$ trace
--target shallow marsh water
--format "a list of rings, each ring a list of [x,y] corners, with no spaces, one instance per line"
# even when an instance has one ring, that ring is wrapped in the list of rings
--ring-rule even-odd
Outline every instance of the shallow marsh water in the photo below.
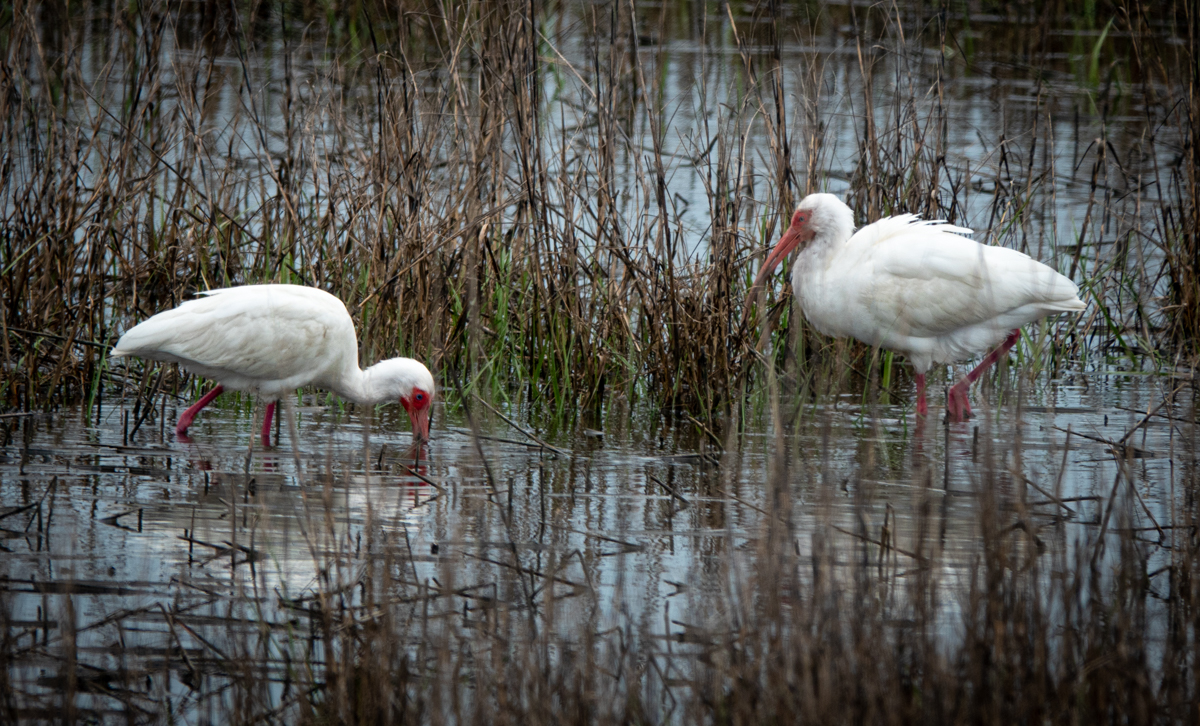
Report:
[[[183,402],[166,406],[165,437],[157,410],[130,441],[124,406],[109,404],[98,421],[80,422],[78,410],[0,418],[0,524],[4,548],[3,601],[16,655],[9,674],[29,718],[49,717],[62,687],[64,641],[73,642],[81,709],[101,715],[125,711],[159,713],[164,703],[189,723],[231,708],[229,660],[270,643],[255,667],[277,704],[287,702],[294,664],[322,662],[311,634],[314,601],[332,597],[351,609],[365,607],[364,572],[387,569],[399,598],[391,603],[419,622],[434,600],[440,618],[409,630],[413,650],[432,628],[464,635],[485,627],[497,605],[537,615],[559,649],[582,645],[584,628],[610,635],[630,626],[646,639],[662,638],[661,667],[686,675],[697,649],[732,626],[737,599],[757,570],[771,517],[786,523],[786,543],[806,564],[817,549],[831,548],[839,568],[867,562],[878,571],[899,626],[907,610],[906,581],[924,568],[945,593],[935,619],[948,642],[960,637],[962,594],[980,564],[981,500],[1007,511],[1026,556],[1050,564],[1099,538],[1133,534],[1147,561],[1151,587],[1165,591],[1176,506],[1190,485],[1198,448],[1191,384],[1176,377],[1117,372],[1072,376],[995,407],[1002,390],[987,385],[976,394],[978,420],[950,426],[933,421],[918,431],[911,410],[898,405],[864,409],[855,396],[803,407],[778,438],[761,422],[736,439],[728,453],[703,444],[694,427],[618,410],[598,430],[549,436],[547,449],[483,409],[474,411],[481,436],[474,439],[466,422],[436,413],[433,440],[415,462],[403,415],[379,408],[366,442],[361,412],[320,405],[312,395],[298,407],[299,443],[261,449],[250,403],[210,406],[182,442],[170,430]],[[1119,466],[1136,491],[1131,518],[1111,515]],[[145,688],[107,690],[133,673]],[[771,484],[779,453],[791,460]]]

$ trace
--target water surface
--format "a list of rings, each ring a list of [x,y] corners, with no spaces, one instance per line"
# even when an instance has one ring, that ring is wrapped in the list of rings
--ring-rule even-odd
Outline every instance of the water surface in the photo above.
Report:
[[[184,442],[170,430],[185,401],[159,409],[130,437],[124,407],[110,402],[97,421],[82,422],[73,410],[0,418],[0,524],[3,528],[3,602],[19,658],[9,675],[26,704],[52,701],[60,689],[64,639],[74,638],[80,677],[114,683],[118,674],[145,673],[145,689],[113,695],[85,687],[80,706],[108,713],[131,703],[152,712],[169,695],[187,720],[224,703],[231,674],[222,664],[253,638],[268,638],[274,657],[261,664],[277,698],[286,695],[288,663],[314,657],[309,606],[329,598],[361,607],[365,573],[388,571],[406,613],[433,596],[451,617],[435,626],[470,633],[499,604],[537,618],[562,647],[582,643],[580,627],[633,628],[643,637],[679,639],[728,627],[736,599],[773,547],[791,547],[801,563],[829,548],[843,567],[870,561],[893,587],[889,608],[906,613],[905,582],[922,568],[945,593],[964,592],[980,562],[980,507],[1000,507],[1026,553],[1052,571],[1054,559],[1106,536],[1117,542],[1132,529],[1152,573],[1149,587],[1164,589],[1176,505],[1189,487],[1197,446],[1191,388],[1183,379],[1116,372],[1072,376],[1030,393],[989,387],[975,396],[979,420],[945,426],[933,420],[919,431],[911,411],[900,405],[863,408],[857,396],[804,406],[779,436],[759,421],[724,452],[687,425],[617,410],[597,429],[538,436],[552,451],[481,408],[472,412],[481,437],[474,439],[464,415],[436,411],[433,441],[416,460],[402,412],[380,408],[365,438],[363,412],[323,404],[327,397],[307,396],[298,407],[298,443],[262,449],[251,404],[217,404],[203,413]],[[937,621],[951,642],[961,626],[960,601],[942,598]],[[1127,480],[1136,499],[1111,517],[1114,483]],[[772,518],[784,526],[785,539],[767,541]],[[673,655],[684,672],[693,653],[683,646]]]

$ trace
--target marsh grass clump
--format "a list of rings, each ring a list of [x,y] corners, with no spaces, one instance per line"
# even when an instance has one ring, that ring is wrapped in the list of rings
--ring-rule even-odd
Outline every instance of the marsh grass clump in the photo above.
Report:
[[[751,351],[765,322],[785,358],[804,339],[803,361],[829,348],[780,304],[742,326],[738,316],[754,254],[774,241],[792,204],[807,192],[832,187],[845,193],[861,223],[902,210],[978,225],[989,242],[1019,247],[1082,280],[1093,309],[1076,331],[1055,335],[1055,361],[1114,350],[1134,360],[1155,349],[1169,327],[1188,360],[1193,301],[1194,165],[1167,162],[1164,153],[1195,138],[1185,107],[1164,108],[1184,52],[1160,39],[1176,31],[1141,7],[1115,17],[1138,32],[1108,53],[1138,59],[1137,85],[1086,92],[1089,104],[1099,97],[1098,140],[1078,139],[1071,160],[1062,159],[1062,104],[1054,96],[1053,38],[1044,16],[1031,68],[1043,67],[1028,113],[998,102],[1001,135],[963,157],[951,80],[993,62],[984,49],[957,54],[966,19],[841,9],[695,16],[692,9],[642,11],[470,3],[396,11],[368,4],[346,15],[326,15],[310,4],[242,10],[205,3],[114,8],[51,4],[16,14],[0,33],[4,162],[1,240],[5,374],[0,399],[8,410],[44,409],[83,400],[88,416],[113,388],[154,383],[156,392],[181,390],[178,371],[115,373],[104,351],[120,331],[202,288],[272,281],[316,285],[346,300],[358,322],[364,356],[413,355],[493,397],[566,417],[598,409],[614,395],[719,422],[761,383],[760,359]],[[732,63],[701,55],[690,69],[694,91],[677,91],[678,64],[661,40],[675,32],[733,49]],[[795,41],[854,51],[845,68],[828,55],[792,51]],[[1108,120],[1117,107],[1145,114],[1151,134]],[[1065,219],[1043,200],[1069,196],[1081,216]],[[853,357],[837,365],[865,371],[869,350],[840,346]],[[931,41],[945,51],[934,63],[914,60]]]
[[[323,40],[342,51],[328,57],[295,18],[248,19],[205,4],[195,14],[158,6],[120,11],[115,17],[89,5],[46,32],[45,17],[20,15],[4,35],[12,72],[7,74],[5,267],[6,383],[0,394],[9,408],[47,407],[83,399],[112,379],[103,348],[127,324],[178,302],[195,289],[269,281],[317,285],[347,300],[359,321],[365,356],[398,349],[460,373],[466,384],[562,413],[600,405],[609,390],[693,411],[712,409],[730,386],[733,333],[714,325],[741,289],[734,263],[746,246],[736,233],[719,235],[720,265],[698,263],[674,226],[664,156],[644,169],[629,125],[636,102],[660,76],[644,68],[623,13],[581,21],[589,45],[587,69],[547,62],[554,50],[525,6],[467,4],[392,17],[364,14],[326,28]],[[717,174],[730,178],[731,148],[722,147]],[[246,26],[280,22],[280,33],[257,36]],[[570,109],[573,123],[550,122],[547,111]],[[546,81],[556,79],[563,97],[546,98]],[[99,27],[111,29],[120,42],[103,44]],[[650,111],[651,124],[661,127],[663,108]]]

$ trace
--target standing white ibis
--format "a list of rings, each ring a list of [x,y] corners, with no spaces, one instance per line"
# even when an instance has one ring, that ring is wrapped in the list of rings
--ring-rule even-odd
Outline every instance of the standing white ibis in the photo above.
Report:
[[[980,244],[964,236],[973,231],[938,221],[921,221],[912,213],[881,219],[855,232],[852,210],[833,194],[819,193],[805,197],[794,212],[789,227],[764,262],[747,299],[747,314],[757,289],[794,248],[800,249],[793,265],[792,282],[796,299],[807,320],[822,334],[850,338],[904,354],[916,371],[918,416],[926,416],[925,374],[934,362],[949,363],[970,358],[998,344],[981,363],[948,391],[947,410],[952,421],[970,417],[969,386],[990,366],[1006,354],[1018,340],[1020,327],[1055,313],[1080,311],[1086,308],[1073,281],[1016,250]]]
[[[276,401],[297,388],[310,384],[333,391],[355,402],[369,405],[397,399],[410,415],[415,439],[429,439],[429,410],[435,394],[434,379],[424,364],[404,357],[381,361],[364,371],[359,368],[357,340],[353,322],[344,304],[337,297],[316,288],[283,284],[262,284],[206,291],[175,308],[155,315],[124,333],[111,352],[114,357],[133,356],[177,363],[196,375],[215,380],[219,384],[181,415],[175,433],[184,435],[198,412],[227,389],[249,392],[268,400],[262,428],[263,445],[269,445],[269,431]]]

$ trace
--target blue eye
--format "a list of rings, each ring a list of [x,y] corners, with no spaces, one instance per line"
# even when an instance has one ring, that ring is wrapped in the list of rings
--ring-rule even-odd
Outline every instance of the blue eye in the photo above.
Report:
[[[420,402],[424,401],[424,394],[419,393],[415,395],[415,401]]]

